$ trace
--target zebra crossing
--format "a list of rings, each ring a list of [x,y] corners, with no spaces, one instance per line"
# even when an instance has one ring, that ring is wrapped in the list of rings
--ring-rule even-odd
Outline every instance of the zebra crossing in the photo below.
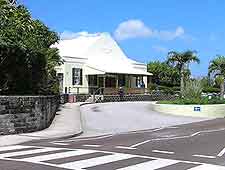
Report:
[[[75,149],[65,148],[30,146],[17,145],[15,146],[0,147],[0,160],[7,160],[25,162],[38,164],[65,169],[76,170],[132,170],[158,170],[156,169],[165,170],[169,169],[184,170],[225,170],[225,167],[216,165],[206,164],[196,162],[192,162],[176,160],[166,159],[151,157],[136,155],[103,151],[83,149]],[[0,167],[1,170],[1,164]]]

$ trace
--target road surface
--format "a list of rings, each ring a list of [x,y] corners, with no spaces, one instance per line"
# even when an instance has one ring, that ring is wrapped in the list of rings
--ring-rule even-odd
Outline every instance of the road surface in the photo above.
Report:
[[[225,119],[216,119],[214,120],[210,120],[199,123],[193,123],[189,124],[141,131],[135,131],[127,133],[116,134],[94,137],[78,138],[80,139],[74,138],[59,140],[54,140],[25,143],[21,145],[17,145],[0,148],[0,170],[62,170],[66,169],[79,170],[225,170]]]

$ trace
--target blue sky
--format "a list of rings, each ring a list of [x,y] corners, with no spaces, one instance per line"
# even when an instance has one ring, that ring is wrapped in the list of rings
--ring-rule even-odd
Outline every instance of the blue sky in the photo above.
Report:
[[[190,0],[186,1],[174,0],[159,0],[155,1],[151,0],[53,0],[19,0],[31,10],[33,17],[41,20],[55,31],[67,36],[73,36],[75,33],[84,31],[89,33],[104,32],[108,32],[112,34],[126,54],[131,58],[146,63],[153,60],[165,60],[168,51],[172,50],[183,51],[188,49],[197,51],[202,63],[200,65],[194,64],[190,67],[194,76],[200,76],[206,74],[209,61],[217,54],[225,55],[225,1],[221,0]]]

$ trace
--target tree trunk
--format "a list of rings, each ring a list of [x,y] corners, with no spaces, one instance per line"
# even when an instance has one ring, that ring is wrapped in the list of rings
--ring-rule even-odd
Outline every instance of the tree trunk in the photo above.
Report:
[[[180,85],[181,97],[185,96],[184,95],[184,87],[185,89],[184,85],[185,87],[184,82],[185,84],[184,79],[184,69],[182,66],[181,71],[181,76]]]
[[[224,98],[224,89],[225,91],[224,86],[224,81],[222,81],[222,83],[220,85],[220,99],[223,100]]]

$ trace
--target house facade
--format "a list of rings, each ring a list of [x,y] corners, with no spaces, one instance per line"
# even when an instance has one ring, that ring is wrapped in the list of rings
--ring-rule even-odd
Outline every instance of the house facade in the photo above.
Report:
[[[128,89],[142,89],[147,88],[148,81],[148,76],[151,76],[153,74],[147,72],[147,68],[146,64],[140,63],[133,60],[129,59],[121,49],[114,39],[107,33],[100,33],[96,34],[79,34],[76,38],[69,40],[61,40],[58,44],[54,45],[59,49],[60,54],[64,60],[64,64],[56,68],[57,74],[59,78],[60,82],[60,89],[61,93],[88,94],[95,92],[99,89],[104,89],[105,92],[113,92],[113,88],[114,89],[121,87]]]

